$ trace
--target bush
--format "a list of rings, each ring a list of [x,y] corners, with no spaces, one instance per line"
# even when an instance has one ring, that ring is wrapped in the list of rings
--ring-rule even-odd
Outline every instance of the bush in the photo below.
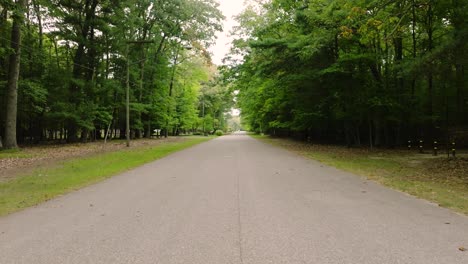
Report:
[[[216,130],[215,135],[218,136],[223,136],[224,134],[225,133],[221,130]]]

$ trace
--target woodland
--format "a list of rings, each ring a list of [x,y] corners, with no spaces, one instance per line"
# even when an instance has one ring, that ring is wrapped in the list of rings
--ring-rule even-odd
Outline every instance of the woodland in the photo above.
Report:
[[[238,24],[231,33],[234,39],[230,53],[224,58],[224,65],[214,65],[207,49],[215,42],[215,33],[222,30],[223,17],[216,0],[0,0],[0,133],[4,148],[14,148],[19,144],[50,142],[83,142],[126,137],[126,97],[128,88],[130,121],[129,138],[152,137],[154,129],[160,129],[163,135],[179,135],[185,133],[213,133],[217,130],[228,130],[231,108],[240,108],[242,129],[278,136],[286,136],[310,141],[351,146],[391,147],[426,144],[468,146],[468,78],[466,71],[468,60],[468,0],[247,0],[245,10],[236,17]]]
[[[126,125],[127,87],[130,122],[129,138],[151,138],[156,128],[163,135],[179,135],[183,133],[207,133],[226,129],[228,116],[232,103],[232,94],[223,83],[207,49],[215,41],[215,33],[222,30],[221,23],[224,18],[215,0],[15,0],[0,0],[0,134],[4,148],[15,148],[20,144],[34,144],[50,142],[85,142],[106,139],[126,138]]]
[[[233,33],[236,37],[233,49],[226,61],[226,78],[232,82],[234,89],[239,91],[238,103],[241,110],[244,126],[254,131],[280,136],[288,136],[311,141],[351,146],[390,147],[425,144],[455,144],[468,147],[468,89],[467,85],[468,39],[468,0],[272,0],[268,1],[253,1],[238,18],[239,25]]]

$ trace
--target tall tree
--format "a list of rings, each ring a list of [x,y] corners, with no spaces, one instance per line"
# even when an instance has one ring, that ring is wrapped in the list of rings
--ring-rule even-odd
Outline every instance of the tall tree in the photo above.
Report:
[[[3,147],[8,149],[11,148],[17,148],[17,140],[16,136],[17,124],[17,120],[18,82],[20,71],[21,45],[21,28],[23,24],[26,0],[17,0],[14,7],[13,14],[13,23],[11,31],[11,46],[12,52],[9,58],[9,64],[7,88],[7,93],[5,125],[4,141]]]
[[[37,143],[45,141],[69,142],[95,140],[106,137],[111,139],[125,137],[125,79],[128,61],[130,92],[130,135],[137,137],[150,137],[153,128],[163,128],[170,123],[170,131],[185,129],[196,130],[198,121],[197,112],[200,82],[208,82],[204,75],[209,75],[210,56],[206,50],[213,42],[215,32],[221,29],[220,23],[223,17],[215,0],[145,0],[136,2],[131,0],[72,0],[68,1],[56,0],[49,1],[41,0],[21,1],[3,0],[0,4],[0,98],[0,138],[17,139],[17,143]],[[17,114],[9,115],[8,126],[5,117],[7,99],[12,102],[17,100]],[[16,83],[17,97],[9,97],[15,74],[15,65],[21,68]],[[21,45],[15,39],[18,35],[6,36],[13,32],[22,33],[18,26],[25,21]],[[126,51],[128,41],[151,41],[144,45],[129,45],[128,57]],[[184,59],[174,63],[175,50],[182,51]],[[20,17],[12,11],[19,9],[19,4],[24,4],[23,11],[27,15]],[[17,56],[13,63],[8,63],[10,55]],[[20,46],[24,55],[19,59]],[[183,47],[193,47],[188,53]],[[9,74],[8,64],[12,68]]]
[[[272,0],[268,1],[250,1],[251,5],[237,18],[240,25],[235,33],[234,48],[230,57],[227,75],[234,82],[234,86],[239,92],[238,97],[243,119],[254,130],[279,135],[288,135],[300,138],[351,145],[390,146],[399,145],[405,140],[444,138],[451,137],[451,131],[443,131],[439,128],[446,122],[454,130],[466,130],[466,102],[466,36],[466,1],[401,0],[396,1],[328,0],[308,1]]]

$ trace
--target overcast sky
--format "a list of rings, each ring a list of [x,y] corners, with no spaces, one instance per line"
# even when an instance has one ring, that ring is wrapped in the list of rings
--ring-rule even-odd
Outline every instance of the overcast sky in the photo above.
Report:
[[[231,30],[237,23],[234,21],[233,16],[238,15],[243,9],[244,5],[243,0],[217,0],[220,4],[220,9],[223,13],[226,18],[223,24],[224,31],[217,34],[218,39],[215,46],[211,47],[210,50],[213,54],[213,62],[218,65],[222,65],[222,60],[229,51],[231,40],[228,36]]]

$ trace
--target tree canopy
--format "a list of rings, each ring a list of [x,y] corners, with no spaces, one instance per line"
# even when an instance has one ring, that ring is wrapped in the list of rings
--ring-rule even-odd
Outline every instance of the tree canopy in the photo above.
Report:
[[[457,0],[444,1],[424,0],[397,0],[393,1],[357,0],[273,0],[269,1],[252,1],[243,13],[237,17],[240,26],[232,33],[236,38],[231,54],[226,60],[228,65],[227,78],[233,81],[234,89],[239,90],[238,101],[244,122],[254,130],[277,135],[292,135],[305,139],[352,145],[367,144],[385,146],[401,145],[408,140],[427,140],[452,138],[457,137],[459,131],[467,131],[468,119],[468,95],[466,70],[468,59],[468,24],[468,2]]]
[[[203,93],[217,88],[209,83],[216,82],[217,69],[212,63],[207,49],[214,41],[216,32],[222,30],[221,22],[224,18],[215,0],[143,0],[139,1],[91,0],[24,0],[20,1],[2,0],[0,4],[0,120],[0,137],[9,142],[6,147],[15,147],[16,139],[21,143],[32,143],[54,140],[71,142],[101,139],[105,137],[116,138],[125,138],[125,89],[128,64],[130,95],[131,137],[150,137],[154,129],[161,129],[176,135],[188,131],[195,132],[202,129],[203,118],[201,99]],[[218,97],[210,99],[210,106],[217,109],[208,109],[212,119],[222,120],[226,109],[230,108],[230,99],[216,106],[219,97],[230,96],[231,92],[223,86]],[[8,58],[17,58],[20,70],[16,78],[9,69],[15,62]],[[9,127],[6,121],[16,119],[16,128]],[[8,100],[11,93],[17,93],[17,99]],[[17,79],[17,83],[8,84],[9,78]],[[16,43],[21,49],[21,58],[15,47]],[[10,130],[18,133],[12,136],[8,134]],[[11,111],[17,106],[17,114]]]

